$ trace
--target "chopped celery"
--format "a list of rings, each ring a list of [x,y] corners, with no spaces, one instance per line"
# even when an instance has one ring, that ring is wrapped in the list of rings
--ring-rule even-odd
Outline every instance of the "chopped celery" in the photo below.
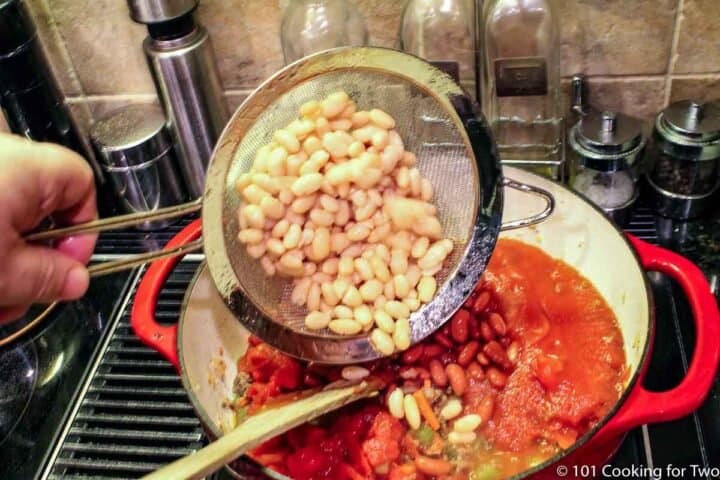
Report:
[[[501,473],[494,465],[486,464],[474,468],[470,475],[470,480],[496,480],[501,478]]]
[[[432,442],[434,437],[434,433],[432,429],[426,424],[422,424],[420,428],[415,431],[415,438],[419,441],[422,446],[426,448],[430,446]]]
[[[444,452],[444,456],[449,460],[453,460],[457,459],[458,453],[456,449],[452,445],[448,443],[445,447]]]

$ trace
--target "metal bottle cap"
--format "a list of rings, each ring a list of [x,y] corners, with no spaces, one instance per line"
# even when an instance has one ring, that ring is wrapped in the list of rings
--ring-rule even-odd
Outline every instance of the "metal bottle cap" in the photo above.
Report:
[[[175,19],[191,12],[197,7],[199,0],[127,0],[128,5],[131,17],[135,22],[146,24],[160,23]]]
[[[114,167],[128,167],[142,164],[152,160],[166,153],[173,146],[165,129],[166,119],[161,109],[154,105],[132,105],[114,111],[103,117],[92,126],[90,133],[91,140],[100,157],[107,166]]]
[[[713,159],[720,157],[720,102],[703,103],[690,100],[686,100],[672,104],[659,114],[656,120],[656,134],[658,145],[664,152],[673,157],[699,161]]]
[[[591,111],[578,122],[572,129],[570,133],[570,143],[572,147],[590,168],[605,171],[627,168],[633,165],[646,143],[642,133],[642,122],[632,117],[608,111],[602,112]]]

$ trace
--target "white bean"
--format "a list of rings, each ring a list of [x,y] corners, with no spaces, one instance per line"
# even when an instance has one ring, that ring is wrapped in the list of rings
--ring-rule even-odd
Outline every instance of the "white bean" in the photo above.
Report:
[[[424,276],[421,277],[417,286],[418,298],[421,302],[426,303],[430,302],[434,296],[437,288],[437,282],[435,278],[431,276]]]
[[[267,218],[278,220],[284,216],[285,212],[285,208],[283,204],[276,198],[268,195],[260,200],[260,207]]]
[[[358,366],[347,366],[342,369],[341,374],[342,378],[348,381],[358,381],[362,379],[367,377],[370,373],[368,369]]]
[[[326,227],[332,226],[335,220],[335,215],[323,209],[319,208],[313,208],[310,212],[309,216],[311,221],[316,225]]]
[[[260,259],[260,263],[265,272],[267,276],[274,276],[276,272],[276,268],[274,262],[269,258],[270,257],[264,256]]]
[[[369,112],[365,111],[358,111],[352,115],[351,121],[352,121],[353,128],[357,129],[363,127],[369,123],[370,119]]]
[[[373,316],[376,326],[381,330],[388,334],[394,333],[395,329],[395,323],[391,317],[383,310],[378,309],[374,312]]]
[[[346,108],[349,101],[349,96],[344,92],[336,92],[329,95],[323,100],[320,103],[323,115],[327,118],[333,118],[339,115]]]
[[[359,323],[352,319],[336,319],[329,322],[328,328],[333,332],[337,334],[344,335],[354,335],[359,333],[362,331],[362,327]]]
[[[373,109],[369,111],[370,120],[377,126],[386,130],[392,130],[395,126],[395,121],[390,115],[383,111],[379,109]]]
[[[304,140],[303,145],[303,150],[309,157],[314,153],[322,148],[322,142],[317,136],[311,135]]]
[[[436,243],[431,246],[423,257],[420,258],[417,263],[418,267],[422,270],[428,270],[442,264],[448,253],[445,246],[436,242]]]
[[[286,249],[290,250],[295,248],[299,245],[302,231],[299,225],[295,224],[291,224],[289,228],[283,239],[283,245]]]
[[[339,262],[339,258],[334,257],[328,259],[324,261],[321,268],[322,272],[332,276],[336,275],[338,272]]]
[[[482,422],[482,418],[476,414],[469,414],[459,418],[454,422],[453,427],[454,431],[462,433],[466,433],[475,431],[479,427]]]
[[[355,286],[349,286],[345,294],[342,298],[342,303],[349,307],[353,308],[361,305],[363,302],[362,298],[358,290]]]
[[[249,228],[242,230],[238,233],[238,239],[241,243],[248,244],[257,244],[263,240],[263,231],[256,229]]]
[[[283,241],[277,238],[271,238],[266,241],[267,251],[275,257],[279,257],[283,255],[287,250],[285,246]]]
[[[396,418],[400,419],[404,418],[404,409],[403,402],[404,396],[403,392],[401,388],[396,388],[388,395],[388,409],[391,415]]]
[[[369,303],[373,301],[382,294],[383,289],[383,285],[379,280],[373,279],[366,282],[359,288],[359,292],[364,301]]]
[[[338,274],[344,276],[351,276],[354,271],[354,261],[350,258],[344,257],[339,260],[338,267]]]
[[[306,327],[312,330],[319,330],[323,329],[327,327],[331,320],[330,315],[319,311],[313,311],[307,315],[305,319],[305,323]]]
[[[393,249],[391,252],[391,256],[390,265],[391,271],[394,275],[405,274],[407,270],[408,266],[408,254],[406,250],[400,249]]]
[[[251,258],[258,259],[262,257],[265,253],[267,249],[266,245],[262,243],[252,245],[248,245],[246,248],[248,254]]]
[[[338,200],[326,194],[320,195],[320,206],[326,211],[332,213],[336,213],[339,211],[340,207]]]
[[[333,287],[336,294],[339,298],[343,298],[350,286],[350,284],[345,280],[341,278],[337,278],[333,283]],[[349,318],[352,315],[348,315]]]
[[[374,278],[373,270],[368,260],[364,258],[356,258],[354,262],[354,268],[360,275],[363,280],[367,281]]]
[[[477,438],[477,434],[474,432],[464,432],[464,433],[453,431],[448,434],[448,439],[449,443],[456,445],[460,445],[473,443]]]
[[[385,312],[391,316],[396,319],[407,319],[410,314],[409,308],[401,302],[397,301],[388,301],[384,307]]]
[[[446,420],[450,420],[456,417],[461,413],[463,408],[461,403],[459,399],[453,397],[447,401],[445,405],[441,408],[440,413],[441,417]]]
[[[406,298],[408,295],[410,290],[408,282],[406,277],[402,274],[398,274],[393,277],[394,289],[396,297],[402,299]]]
[[[322,109],[319,101],[315,100],[311,100],[302,104],[300,108],[300,112],[303,117],[313,118],[320,114]]]
[[[421,427],[421,417],[419,409],[416,401],[414,397],[410,394],[406,394],[404,397],[403,402],[405,417],[411,429],[415,430]]]
[[[328,281],[321,284],[321,291],[323,300],[328,306],[333,307],[339,303],[340,299],[336,294],[334,290],[333,283]]]
[[[315,261],[321,261],[328,257],[330,253],[330,234],[328,229],[324,227],[321,227],[315,230],[314,237],[311,246],[312,255],[311,259]]]
[[[309,195],[320,189],[324,180],[323,176],[318,173],[309,173],[311,174],[304,175],[297,179],[292,185],[291,190],[297,196]]]
[[[402,351],[407,350],[410,346],[410,330],[409,321],[407,318],[403,318],[396,321],[395,328],[393,335],[393,340],[398,351]]]
[[[374,328],[370,335],[370,340],[375,349],[379,351],[383,355],[388,356],[392,354],[395,350],[394,343],[391,336],[378,328]]]
[[[297,138],[293,133],[286,129],[278,129],[274,134],[273,139],[280,145],[289,153],[297,153],[300,149],[300,143]]]
[[[374,275],[382,282],[387,282],[391,279],[390,272],[387,265],[379,256],[375,255],[370,260],[370,264],[373,270]]]
[[[333,310],[333,314],[334,318],[353,318],[354,315],[353,310],[346,306],[342,305],[337,305]]]
[[[367,305],[360,305],[354,309],[353,314],[354,319],[363,326],[363,328],[373,325],[373,318],[372,313],[370,309]]]
[[[320,305],[321,291],[320,285],[314,282],[313,282],[309,289],[307,299],[307,309],[311,311],[318,310]]]

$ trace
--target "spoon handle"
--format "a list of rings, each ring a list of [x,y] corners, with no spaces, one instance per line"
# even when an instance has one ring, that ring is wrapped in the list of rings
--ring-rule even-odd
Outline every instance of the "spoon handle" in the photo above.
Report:
[[[243,453],[267,440],[306,422],[357,400],[375,395],[383,385],[378,379],[367,379],[357,384],[340,388],[327,389],[277,407],[267,409],[248,418],[233,430],[203,448],[164,467],[144,477],[145,480],[189,479],[200,479],[214,472]]]

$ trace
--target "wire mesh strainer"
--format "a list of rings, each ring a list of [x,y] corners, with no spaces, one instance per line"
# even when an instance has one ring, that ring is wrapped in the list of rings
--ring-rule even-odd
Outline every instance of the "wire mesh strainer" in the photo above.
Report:
[[[444,237],[452,239],[455,247],[438,276],[438,288],[434,299],[411,315],[411,344],[417,343],[439,328],[461,305],[474,288],[489,260],[501,228],[518,228],[542,221],[553,210],[553,200],[549,193],[537,188],[502,179],[497,153],[488,128],[469,98],[449,76],[421,59],[395,50],[366,47],[347,47],[323,52],[303,59],[276,73],[251,94],[236,111],[220,137],[209,166],[202,206],[199,201],[148,213],[128,215],[30,235],[25,239],[36,241],[84,232],[109,230],[146,221],[172,217],[202,208],[203,239],[175,250],[139,256],[90,268],[92,275],[108,273],[154,259],[185,253],[203,247],[210,272],[220,295],[239,321],[259,338],[290,355],[316,362],[341,364],[368,361],[382,356],[372,347],[367,333],[352,337],[307,330],[304,325],[305,310],[293,305],[290,299],[292,283],[289,279],[266,276],[258,261],[250,258],[237,236],[239,231],[238,212],[241,202],[234,188],[236,179],[251,168],[257,149],[270,141],[275,131],[284,127],[298,116],[299,106],[310,100],[319,100],[336,91],[343,90],[363,109],[380,108],[392,115],[407,150],[417,154],[419,172],[431,182]],[[542,196],[547,200],[547,209],[533,217],[500,226],[503,184]]]
[[[361,111],[380,107],[396,120],[396,129],[404,141],[406,150],[416,153],[419,171],[434,185],[434,200],[445,237],[453,239],[455,248],[438,277],[438,289],[435,299],[411,315],[411,342],[416,343],[440,327],[468,296],[484,270],[499,233],[502,197],[499,163],[487,129],[473,110],[471,101],[450,77],[420,59],[397,51],[377,48],[342,48],[311,56],[289,66],[265,82],[240,106],[222,136],[211,165],[207,191],[203,213],[203,224],[206,252],[209,268],[222,297],[245,326],[263,340],[290,354],[304,359],[329,363],[349,363],[370,360],[380,356],[372,347],[366,334],[351,337],[336,335],[329,331],[309,331],[304,326],[305,308],[294,306],[290,300],[293,283],[287,279],[266,276],[258,261],[251,258],[236,237],[239,229],[237,213],[243,202],[234,191],[234,180],[251,168],[257,149],[270,142],[274,133],[298,117],[299,106],[310,100],[319,100],[336,91],[346,91]]]

